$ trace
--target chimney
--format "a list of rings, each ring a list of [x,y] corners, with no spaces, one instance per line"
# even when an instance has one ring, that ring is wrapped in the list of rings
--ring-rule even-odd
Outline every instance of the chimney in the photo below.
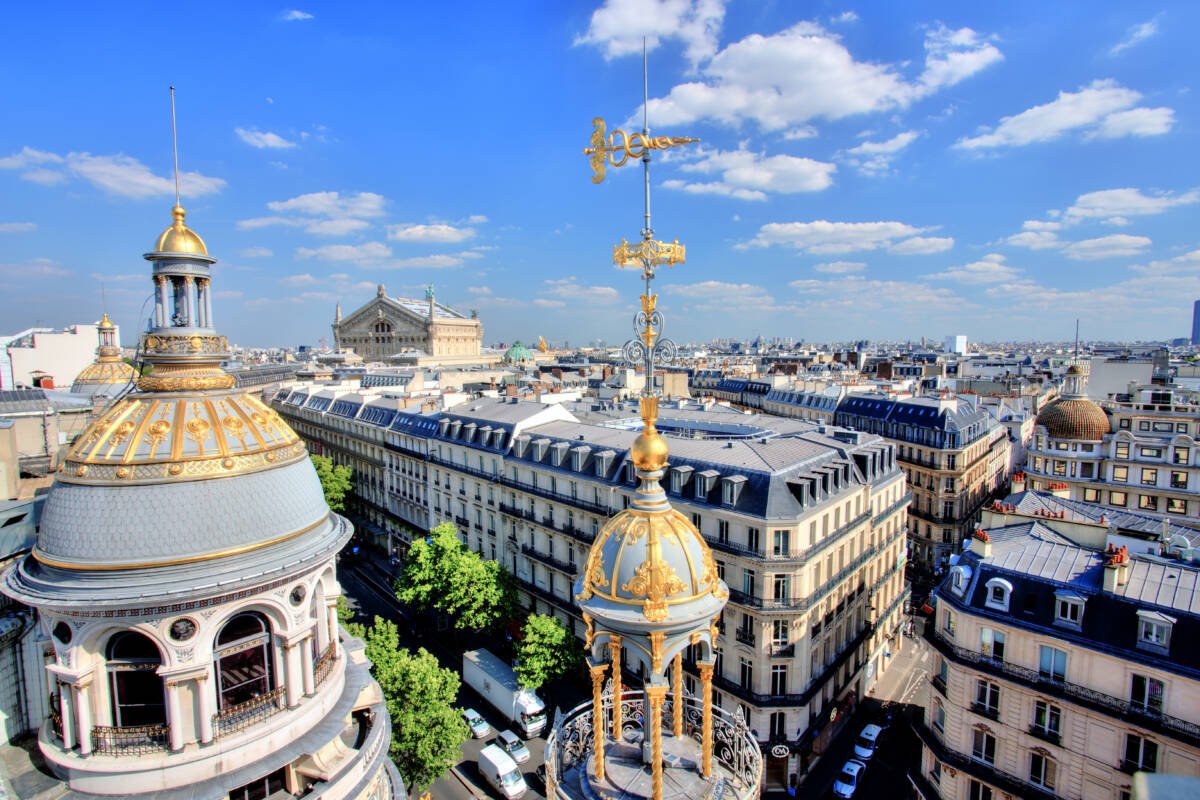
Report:
[[[1018,472],[1013,474],[1011,490],[1014,494],[1026,491],[1026,477],[1024,472]]]
[[[1070,499],[1070,488],[1066,483],[1060,482],[1049,484],[1048,488],[1053,496],[1063,499]]]
[[[1104,564],[1103,583],[1103,590],[1110,593],[1115,592],[1118,584],[1118,566],[1110,560]]]
[[[986,531],[978,528],[973,535],[970,544],[970,551],[978,555],[982,558],[987,558],[992,556],[992,545],[990,537]]]

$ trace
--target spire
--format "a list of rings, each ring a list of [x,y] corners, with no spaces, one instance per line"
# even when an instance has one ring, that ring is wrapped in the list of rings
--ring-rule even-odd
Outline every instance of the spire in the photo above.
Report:
[[[335,324],[339,324],[342,320],[342,311],[340,303],[341,302],[337,302],[335,310]]]

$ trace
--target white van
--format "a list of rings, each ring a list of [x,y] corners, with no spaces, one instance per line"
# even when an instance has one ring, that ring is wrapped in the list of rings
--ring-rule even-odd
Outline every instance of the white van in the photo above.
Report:
[[[489,784],[508,800],[516,800],[524,795],[528,788],[523,776],[515,761],[497,745],[489,744],[481,750],[478,762],[479,772]]]

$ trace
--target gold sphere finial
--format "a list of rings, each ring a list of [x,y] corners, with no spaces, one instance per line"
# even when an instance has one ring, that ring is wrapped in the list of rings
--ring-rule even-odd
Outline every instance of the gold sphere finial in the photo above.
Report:
[[[111,329],[116,327],[105,311],[102,316],[102,318],[97,326],[102,329]]]
[[[640,471],[657,471],[666,468],[668,457],[668,447],[665,440],[652,424],[643,429],[631,446],[630,452],[632,461]]]
[[[185,208],[178,204],[176,204],[172,209],[172,215],[176,224],[181,226],[184,225],[186,214]]]
[[[155,251],[201,255],[207,255],[207,249],[201,237],[185,225],[186,211],[178,202],[172,209],[173,223],[160,235],[154,248]]]

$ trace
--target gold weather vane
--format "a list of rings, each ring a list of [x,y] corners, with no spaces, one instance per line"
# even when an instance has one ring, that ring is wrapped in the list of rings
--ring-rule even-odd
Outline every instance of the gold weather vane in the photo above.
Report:
[[[623,129],[616,129],[606,136],[606,124],[603,118],[597,117],[593,119],[594,130],[590,140],[591,146],[583,149],[583,153],[590,156],[589,160],[594,173],[592,182],[599,184],[605,179],[607,165],[620,168],[631,158],[636,160],[641,159],[651,150],[665,150],[670,148],[698,142],[699,138],[671,136],[650,137],[646,132],[627,134]]]
[[[171,104],[172,131],[173,141],[174,176],[176,207],[180,207],[180,181],[178,155],[176,119],[175,100],[175,88],[173,85],[169,87],[170,92]]]

